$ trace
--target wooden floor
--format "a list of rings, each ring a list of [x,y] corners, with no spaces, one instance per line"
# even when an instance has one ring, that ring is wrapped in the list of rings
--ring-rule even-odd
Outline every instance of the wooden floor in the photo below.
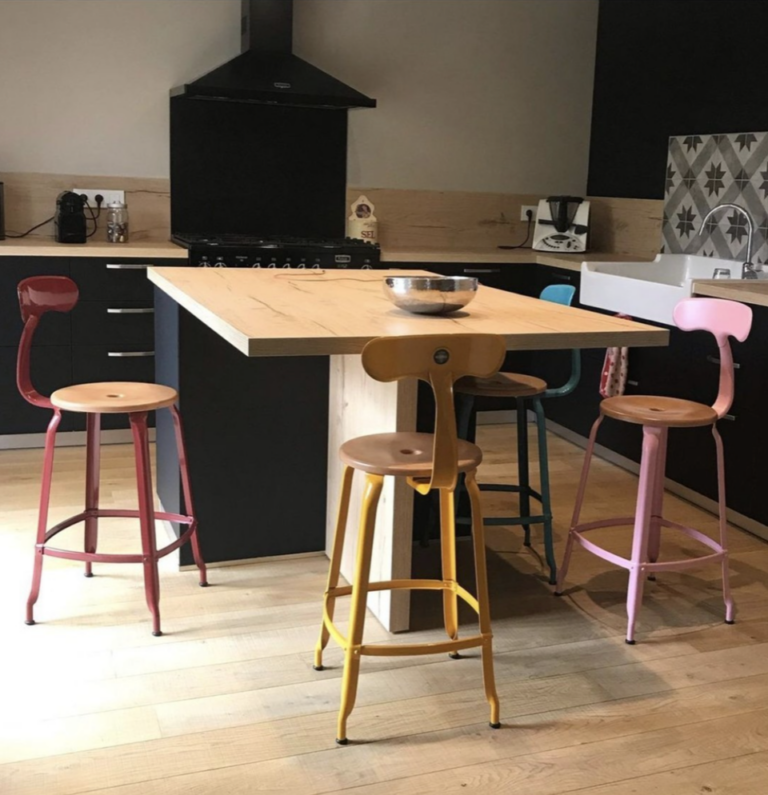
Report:
[[[340,683],[339,650],[330,648],[327,671],[316,673],[311,666],[326,568],[324,557],[297,559],[210,570],[211,588],[199,589],[194,572],[174,572],[174,560],[165,560],[161,604],[166,636],[151,637],[139,567],[100,565],[93,580],[83,579],[79,563],[48,561],[34,628],[22,624],[30,571],[41,451],[0,452],[0,634],[0,794],[5,795],[59,795],[89,792],[116,795],[236,795],[259,792],[388,795],[439,793],[599,794],[740,795],[768,792],[768,548],[746,532],[732,532],[732,576],[737,605],[737,625],[724,625],[717,567],[686,574],[666,574],[647,588],[636,647],[623,644],[625,574],[582,551],[576,553],[566,598],[553,598],[537,554],[521,546],[521,531],[492,528],[489,553],[497,674],[504,728],[490,731],[478,657],[366,658],[349,730],[353,743],[343,749],[333,744]],[[587,516],[622,515],[633,511],[635,477],[601,461],[595,466]],[[558,558],[573,499],[582,451],[551,436]],[[83,489],[83,449],[62,449],[57,455],[53,520],[78,510]],[[121,446],[103,450],[103,502],[126,505],[134,499],[130,450]],[[512,428],[483,426],[478,440],[488,453],[481,479],[500,479],[511,471]],[[442,638],[437,594],[414,598],[414,633],[399,639]],[[102,549],[135,548],[139,533],[125,520],[110,520],[101,530]],[[715,532],[714,517],[670,496],[668,516]],[[414,551],[419,571],[436,570],[438,549]],[[693,543],[669,535],[662,555],[690,551]],[[467,573],[470,547],[462,541],[458,552]],[[616,532],[616,549],[628,549],[626,533]],[[369,639],[386,636],[371,619]],[[253,532],[285,532],[284,528],[254,526]]]

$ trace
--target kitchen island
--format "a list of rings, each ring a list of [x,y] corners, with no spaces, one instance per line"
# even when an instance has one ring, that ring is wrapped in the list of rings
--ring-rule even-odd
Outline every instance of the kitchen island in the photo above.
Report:
[[[416,382],[410,381],[383,384],[373,381],[363,371],[359,355],[368,340],[386,335],[492,333],[503,335],[510,351],[613,346],[664,346],[668,340],[666,330],[483,287],[466,311],[443,317],[413,315],[393,307],[381,289],[382,273],[374,271],[303,271],[232,269],[152,268],[148,274],[158,291],[158,380],[173,383],[173,371],[187,358],[192,360],[202,394],[188,394],[181,384],[181,406],[188,431],[195,426],[214,428],[208,439],[215,441],[217,423],[231,424],[234,416],[243,424],[229,442],[251,448],[223,452],[221,446],[208,450],[193,447],[189,453],[204,553],[206,539],[217,535],[306,533],[307,527],[292,526],[297,509],[323,533],[326,549],[330,547],[341,471],[336,450],[347,438],[372,433],[416,429]],[[300,390],[302,368],[329,365],[327,425],[319,429],[305,423],[295,408],[281,412],[274,396],[287,386],[281,382],[260,383],[256,370],[234,385],[221,362],[230,354],[237,363],[280,356],[290,390]],[[413,491],[402,481],[390,481],[385,487],[379,507],[372,579],[410,577]],[[384,626],[393,632],[407,629],[410,615],[407,591],[371,593],[369,605]],[[159,491],[164,502],[175,478],[163,449],[173,443],[158,426]],[[247,490],[227,489],[226,478],[210,483],[196,476],[198,466],[224,471],[235,461],[231,476],[251,485]],[[230,500],[242,500],[250,517],[247,528],[227,526],[225,507]],[[244,426],[249,416],[265,430],[282,428],[283,438],[255,439]],[[355,545],[348,542],[341,573],[349,578]],[[203,347],[216,339],[221,345],[214,357],[203,358]],[[362,490],[355,490],[350,515],[355,516]]]

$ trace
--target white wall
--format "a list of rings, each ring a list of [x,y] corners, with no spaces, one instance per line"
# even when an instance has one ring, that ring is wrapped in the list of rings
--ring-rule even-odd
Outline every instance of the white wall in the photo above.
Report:
[[[349,181],[352,185],[523,193],[585,193],[597,24],[597,0],[295,0],[295,53],[378,100],[378,109],[353,111],[350,126]]]
[[[174,85],[194,79],[239,53],[240,0],[0,0],[0,172],[31,172],[168,177],[168,92]]]
[[[540,193],[585,191],[598,0],[295,0],[295,52],[379,100],[379,108],[350,113],[349,183],[382,187]],[[0,172],[20,171],[166,177],[168,173],[168,89],[195,78],[239,53],[239,0],[0,0]]]

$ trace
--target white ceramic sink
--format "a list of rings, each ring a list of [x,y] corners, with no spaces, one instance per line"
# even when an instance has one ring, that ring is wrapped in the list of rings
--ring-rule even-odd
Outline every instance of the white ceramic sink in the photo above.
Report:
[[[678,254],[660,254],[651,262],[583,262],[581,268],[580,302],[585,305],[629,315],[635,318],[673,325],[673,309],[680,300],[691,295],[693,280],[712,279],[715,268],[728,269],[732,279],[741,279],[742,262],[702,256]]]

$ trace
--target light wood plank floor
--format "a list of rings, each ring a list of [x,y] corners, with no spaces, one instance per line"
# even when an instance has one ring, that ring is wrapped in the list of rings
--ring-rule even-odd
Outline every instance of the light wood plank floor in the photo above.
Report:
[[[0,794],[8,795],[72,795],[85,792],[118,795],[288,793],[488,793],[626,795],[638,793],[742,795],[764,793],[768,754],[768,555],[765,543],[741,531],[732,531],[732,581],[737,602],[737,625],[724,626],[717,566],[688,574],[667,574],[648,586],[635,648],[623,643],[626,574],[583,552],[576,552],[566,598],[555,600],[545,579],[537,531],[533,550],[522,547],[520,529],[490,528],[489,555],[498,683],[504,725],[501,731],[488,730],[478,657],[366,658],[356,708],[348,725],[353,743],[343,749],[333,745],[342,656],[331,644],[326,672],[311,670],[326,569],[324,557],[294,559],[210,570],[211,589],[199,589],[194,572],[178,572],[167,558],[161,579],[164,638],[151,637],[139,567],[99,565],[95,579],[83,579],[79,563],[47,561],[35,628],[23,625],[23,607],[29,585],[41,451],[0,452],[0,639]],[[636,478],[603,462],[595,463],[587,517],[632,513]],[[559,558],[583,455],[580,450],[554,436],[550,437]],[[57,453],[52,522],[79,509],[83,488],[83,450],[69,448]],[[105,505],[132,504],[135,495],[130,447],[104,448],[102,494]],[[506,426],[482,426],[478,438],[487,453],[480,480],[502,479],[511,472],[514,430]],[[439,595],[414,595],[413,632],[399,640],[442,638]],[[104,521],[100,540],[102,549],[135,548],[139,533],[128,521]],[[678,499],[668,497],[668,516],[715,533],[715,518]],[[439,549],[415,549],[415,568],[424,573],[437,572]],[[668,534],[663,555],[692,551],[692,542]],[[461,575],[471,585],[470,546],[460,543]],[[367,637],[384,640],[386,634],[371,618]],[[613,533],[616,550],[629,549],[625,531]],[[488,512],[498,510],[500,495],[488,495]],[[282,532],[282,528],[253,527],[254,532]]]

